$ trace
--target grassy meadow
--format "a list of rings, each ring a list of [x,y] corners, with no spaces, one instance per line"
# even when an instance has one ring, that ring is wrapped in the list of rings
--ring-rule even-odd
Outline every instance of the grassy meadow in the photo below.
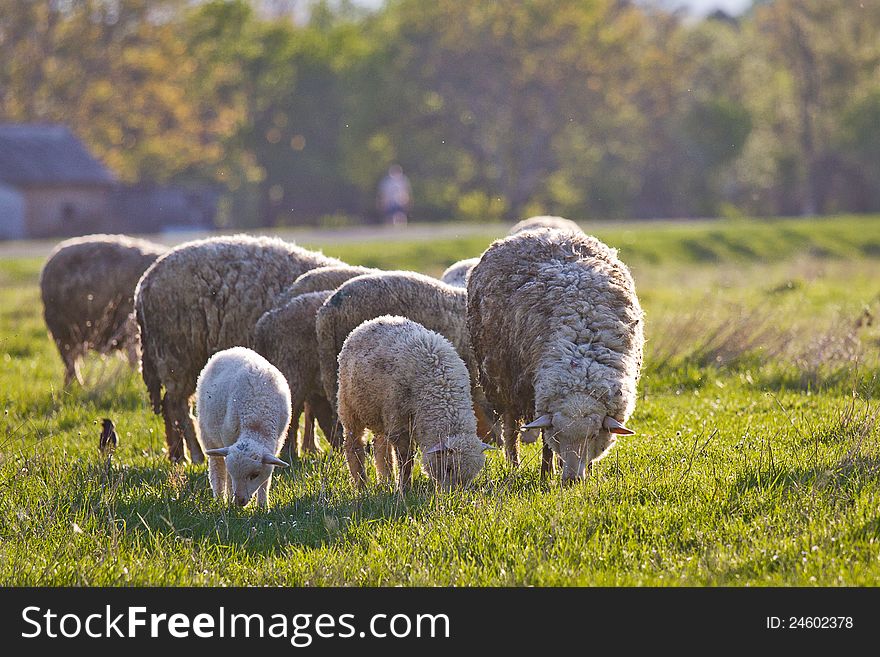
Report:
[[[375,484],[364,494],[355,494],[341,454],[310,455],[275,473],[269,510],[228,508],[212,500],[205,465],[171,466],[165,457],[162,420],[150,412],[143,382],[118,359],[89,359],[86,386],[62,390],[62,366],[43,324],[37,281],[43,258],[4,259],[0,266],[0,582],[6,585],[462,585],[874,586],[880,583],[880,315],[880,217],[584,225],[619,251],[631,268],[646,315],[646,357],[635,414],[628,423],[638,435],[622,438],[584,484],[561,489],[558,479],[540,480],[540,445],[525,445],[523,467],[513,471],[496,450],[471,490],[438,494],[423,474],[405,498]],[[454,260],[477,255],[507,228],[499,225],[433,240],[304,243],[355,264],[419,270],[436,276]],[[100,417],[115,421],[121,446],[108,462],[97,451]]]

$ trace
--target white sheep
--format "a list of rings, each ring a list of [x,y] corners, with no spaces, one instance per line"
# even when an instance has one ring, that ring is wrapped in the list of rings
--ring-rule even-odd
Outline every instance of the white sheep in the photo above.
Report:
[[[384,315],[396,315],[406,317],[442,335],[452,343],[472,374],[472,394],[475,402],[480,435],[496,441],[497,432],[494,414],[477,382],[477,369],[467,329],[467,290],[449,285],[427,275],[408,271],[390,271],[382,273],[358,276],[341,285],[324,303],[318,311],[315,320],[321,376],[327,400],[335,400],[337,391],[337,358],[345,340],[351,331],[364,321]]]
[[[195,390],[197,377],[212,353],[235,346],[252,347],[255,325],[264,312],[274,307],[277,296],[304,272],[317,267],[345,263],[276,238],[236,235],[209,238],[181,244],[157,260],[141,277],[135,293],[135,308],[142,346],[141,369],[154,412],[164,416],[168,456],[171,461],[184,460],[184,440],[193,462],[201,462],[202,458],[190,412],[190,400]]]
[[[460,260],[449,266],[441,275],[440,280],[446,283],[457,287],[466,288],[467,281],[467,277],[470,271],[479,261],[479,257]]]
[[[443,489],[470,484],[485,462],[484,450],[490,448],[477,437],[468,371],[463,361],[447,339],[417,323],[399,316],[382,316],[363,323],[349,334],[339,355],[339,389],[337,403],[345,434],[344,450],[352,478],[359,488],[366,484],[364,465],[365,453],[363,435],[368,428],[389,448],[394,449],[398,468],[398,489],[403,492],[410,487],[414,444],[420,447],[423,465],[432,479]]]
[[[366,274],[381,273],[382,270],[354,265],[320,266],[305,272],[301,275],[275,299],[274,304],[275,309],[283,307],[296,297],[301,295],[319,291],[334,290],[347,281],[354,277]]]
[[[291,417],[291,397],[284,375],[263,357],[248,348],[235,347],[218,352],[211,357],[198,377],[196,399],[198,438],[208,460],[209,480],[215,499],[226,500],[230,488],[235,504],[245,506],[256,492],[258,505],[268,507],[272,475],[275,467],[287,467],[287,463],[278,458]]]
[[[617,251],[581,231],[538,229],[519,233],[494,242],[484,253],[468,278],[468,325],[476,358],[480,366],[480,379],[488,399],[503,416],[505,450],[510,461],[518,463],[516,424],[523,419],[532,420],[524,429],[542,428],[545,441],[543,474],[551,470],[553,451],[562,459],[564,483],[584,478],[587,465],[602,457],[616,441],[616,435],[634,433],[624,426],[634,409],[644,343],[643,316],[630,272],[617,257]]]
[[[138,333],[133,311],[133,299],[136,285],[142,274],[168,248],[159,244],[122,235],[99,234],[73,238],[60,242],[52,251],[41,271],[40,287],[46,325],[63,361],[65,369],[64,386],[69,385],[75,378],[81,385],[80,362],[85,353],[93,350],[103,355],[118,350],[125,353],[130,365],[137,366],[139,358]]]
[[[571,230],[577,232],[581,232],[580,226],[573,221],[559,216],[545,215],[536,215],[528,218],[514,224],[510,229],[507,235],[513,235],[522,231],[540,228],[553,228],[565,230]]]

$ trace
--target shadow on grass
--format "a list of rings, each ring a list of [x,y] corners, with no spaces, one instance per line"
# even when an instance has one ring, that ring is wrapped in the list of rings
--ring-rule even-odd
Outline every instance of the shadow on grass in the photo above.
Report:
[[[328,482],[320,481],[327,471],[314,471],[316,464],[296,460],[288,472],[274,476],[269,509],[258,508],[254,501],[242,509],[213,499],[205,469],[161,464],[108,469],[95,463],[79,465],[80,473],[72,473],[76,480],[89,480],[97,485],[82,487],[81,493],[72,495],[71,504],[90,508],[95,515],[109,516],[124,524],[127,539],[160,550],[174,550],[176,541],[195,542],[201,548],[233,549],[255,554],[281,554],[290,546],[318,548],[353,539],[351,534],[365,523],[382,521],[390,522],[419,515],[431,508],[434,497],[433,486],[425,479],[417,481],[410,492],[403,496],[374,484],[362,493],[356,493],[347,480]],[[304,492],[296,491],[301,486],[307,487]]]
[[[714,250],[706,244],[706,240],[700,240],[692,238],[682,239],[680,244],[690,260],[699,263],[711,263],[720,261],[720,255]]]
[[[711,232],[710,239],[728,249],[729,252],[744,260],[759,260],[763,259],[761,254],[749,245],[736,238],[729,234],[720,232]]]
[[[815,492],[841,495],[850,498],[856,495],[866,485],[875,480],[880,472],[880,458],[860,455],[846,456],[835,465],[806,468],[797,467],[793,468],[773,464],[754,469],[739,476],[730,488],[728,500],[734,507],[739,499],[752,493],[776,492],[785,493],[800,493]]]

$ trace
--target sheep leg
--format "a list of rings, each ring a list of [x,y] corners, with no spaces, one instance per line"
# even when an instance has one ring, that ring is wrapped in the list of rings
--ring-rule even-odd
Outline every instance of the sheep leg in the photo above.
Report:
[[[397,439],[392,441],[392,443],[396,449],[398,465],[398,490],[402,493],[406,493],[411,489],[412,483],[413,454],[412,445],[412,439],[408,436],[402,436]]]
[[[73,380],[76,380],[81,386],[83,382],[81,374],[79,370],[77,361],[65,362],[64,388],[69,387]]]
[[[314,453],[318,451],[315,444],[315,419],[310,402],[307,402],[304,405],[305,418],[304,423],[304,432],[302,446],[300,450],[301,454],[307,452]]]
[[[541,475],[542,479],[552,475],[554,472],[554,454],[546,442],[544,435],[544,429],[542,429],[541,434],[543,446],[542,449],[542,458]]]
[[[125,345],[126,357],[129,367],[136,370],[140,361],[140,357],[138,343],[135,341],[130,341]]]
[[[379,479],[384,482],[393,482],[394,478],[395,458],[396,451],[393,445],[388,441],[386,437],[380,434],[376,434],[374,438],[374,444],[373,448],[375,465]]]
[[[179,428],[180,422],[174,419],[174,415],[173,405],[167,391],[163,397],[162,408],[165,425],[165,434],[167,451],[168,457],[171,462],[180,462],[185,460],[185,456],[183,444],[183,436],[182,432]]]
[[[342,426],[335,415],[331,406],[323,396],[315,396],[310,399],[313,413],[325,437],[334,450],[341,448],[344,431]]]
[[[284,444],[282,447],[281,453],[289,459],[300,455],[298,440],[298,436],[299,420],[303,410],[303,404],[295,399],[292,402],[292,407],[291,420],[287,432]]]
[[[187,418],[188,422],[184,426],[184,434],[189,453],[190,460],[194,464],[204,463],[205,457],[202,451],[201,446],[197,438],[194,419],[189,410],[189,405],[187,402]]]
[[[292,415],[290,424],[289,424],[284,444],[282,447],[281,453],[285,455],[289,459],[299,455],[299,452],[297,448],[298,434],[298,430],[300,413],[295,411]]]
[[[217,456],[210,456],[208,459],[208,468],[209,480],[214,498],[223,501],[227,500],[227,469],[225,463],[225,457]]]
[[[493,445],[497,445],[500,443],[497,430],[494,423],[493,412],[480,402],[475,400],[473,404],[473,408],[477,422],[477,432],[479,437],[485,441]]]
[[[176,395],[166,391],[162,407],[165,424],[168,458],[173,462],[180,462],[185,460],[184,441],[189,449],[191,463],[197,464],[204,461],[204,457],[197,439],[192,415],[190,411],[189,396]]]
[[[361,491],[366,485],[367,481],[364,462],[365,460],[365,454],[364,445],[361,439],[363,432],[363,428],[345,432],[344,450],[347,464],[353,481],[356,487]]]
[[[516,418],[510,413],[505,413],[503,423],[504,447],[507,460],[515,467],[519,467],[519,454],[517,436],[518,435]]]
[[[65,368],[64,387],[68,387],[75,379],[82,387],[84,380],[81,371],[79,354],[72,351],[64,353],[59,346]]]
[[[271,486],[272,476],[270,472],[269,477],[259,486],[256,493],[257,503],[259,506],[265,509],[269,507],[269,490]]]

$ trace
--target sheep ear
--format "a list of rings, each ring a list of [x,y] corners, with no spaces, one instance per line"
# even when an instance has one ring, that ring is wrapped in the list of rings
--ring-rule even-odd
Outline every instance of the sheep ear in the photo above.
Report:
[[[532,422],[521,427],[521,430],[535,429],[540,428],[548,428],[552,426],[552,415],[548,414],[544,414]]]
[[[612,433],[624,435],[632,435],[636,433],[629,429],[615,419],[609,416],[605,416],[603,423],[603,427]]]
[[[497,448],[493,445],[491,445],[487,443],[480,441],[481,446],[483,451],[491,450],[495,450]]]
[[[230,447],[221,447],[223,448],[218,448],[206,450],[204,454],[211,456],[220,456],[224,457],[227,456],[230,450]]]
[[[266,465],[271,465],[279,467],[287,467],[290,465],[288,463],[267,452],[263,456],[262,463]]]

